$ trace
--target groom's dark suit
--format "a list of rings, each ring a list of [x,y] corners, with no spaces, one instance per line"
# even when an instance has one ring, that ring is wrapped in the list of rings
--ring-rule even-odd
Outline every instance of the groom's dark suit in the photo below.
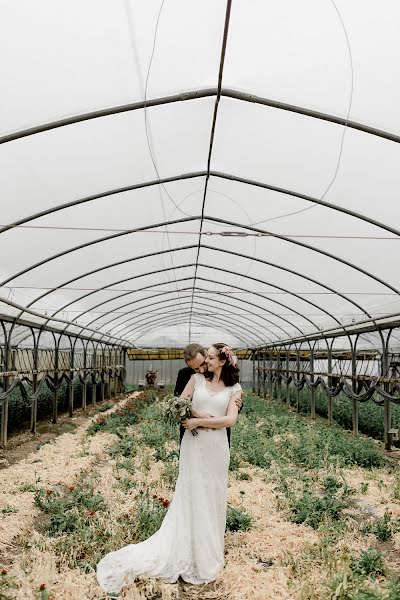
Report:
[[[180,369],[178,373],[174,391],[174,396],[180,396],[183,392],[192,375],[196,372],[189,367],[185,367]],[[185,429],[181,424],[180,429],[180,442],[181,444]],[[226,428],[228,439],[228,443],[230,447],[230,435],[231,431],[230,428]],[[243,404],[239,411],[240,412],[243,406]]]

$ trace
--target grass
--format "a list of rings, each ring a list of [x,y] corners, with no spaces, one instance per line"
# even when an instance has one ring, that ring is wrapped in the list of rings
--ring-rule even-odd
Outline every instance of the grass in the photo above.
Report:
[[[244,400],[244,408],[233,431],[230,468],[232,485],[236,484],[236,495],[242,494],[239,506],[236,498],[227,506],[227,529],[234,539],[237,532],[257,532],[251,503],[243,507],[244,493],[237,485],[247,489],[254,478],[260,478],[273,488],[276,505],[283,519],[313,531],[318,540],[296,557],[287,552],[283,560],[295,600],[400,600],[400,584],[385,553],[376,547],[381,542],[389,542],[400,528],[398,521],[390,511],[380,518],[372,519],[367,527],[363,520],[359,525],[348,514],[355,509],[354,499],[370,494],[372,486],[390,495],[394,502],[400,499],[400,476],[395,476],[391,488],[386,481],[389,468],[377,443],[362,437],[356,438],[334,425],[330,427],[320,422],[312,423],[278,403],[266,401],[253,395],[247,395]],[[168,507],[178,472],[179,428],[168,425],[161,419],[160,392],[147,389],[140,398],[129,401],[109,414],[101,412],[89,427],[87,440],[101,432],[108,432],[118,436],[106,449],[114,477],[106,481],[116,489],[106,496],[100,476],[95,471],[81,475],[72,490],[64,486],[56,486],[48,490],[40,486],[40,479],[26,490],[35,492],[35,501],[42,514],[37,526],[43,537],[41,544],[45,547],[49,542],[53,551],[70,566],[90,573],[104,554],[119,547],[146,539],[159,529]],[[363,470],[366,481],[353,485],[348,474],[352,469]],[[350,547],[353,537],[366,546],[356,551]],[[125,510],[121,510],[121,493],[126,498]],[[317,582],[311,575],[316,571],[319,575]]]

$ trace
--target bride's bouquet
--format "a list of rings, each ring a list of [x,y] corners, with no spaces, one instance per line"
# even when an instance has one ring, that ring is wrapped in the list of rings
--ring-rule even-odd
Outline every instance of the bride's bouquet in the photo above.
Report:
[[[163,408],[163,415],[166,421],[172,424],[181,423],[182,421],[192,417],[192,404],[190,400],[185,398],[181,398],[174,396],[170,395],[165,397]],[[191,430],[192,435],[197,435],[198,431],[195,429]]]

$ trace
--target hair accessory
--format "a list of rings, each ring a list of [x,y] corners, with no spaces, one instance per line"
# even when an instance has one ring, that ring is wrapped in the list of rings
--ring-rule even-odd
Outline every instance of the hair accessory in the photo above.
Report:
[[[225,355],[230,365],[235,366],[237,363],[237,357],[230,346],[225,345],[220,351],[221,353]]]

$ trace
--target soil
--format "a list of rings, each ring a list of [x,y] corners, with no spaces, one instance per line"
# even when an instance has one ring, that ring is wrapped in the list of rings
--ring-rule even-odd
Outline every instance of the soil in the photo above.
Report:
[[[25,431],[13,434],[12,433],[8,439],[7,447],[0,447],[0,470],[16,463],[25,458],[33,452],[37,451],[40,447],[61,435],[65,433],[73,433],[78,426],[84,423],[98,411],[100,407],[106,404],[113,405],[121,400],[126,394],[120,394],[110,399],[103,402],[96,402],[96,405],[88,405],[85,412],[81,409],[76,409],[73,417],[69,417],[68,413],[60,414],[58,418],[58,422],[54,424],[51,419],[38,422],[37,427],[37,433],[33,434],[29,431]]]

